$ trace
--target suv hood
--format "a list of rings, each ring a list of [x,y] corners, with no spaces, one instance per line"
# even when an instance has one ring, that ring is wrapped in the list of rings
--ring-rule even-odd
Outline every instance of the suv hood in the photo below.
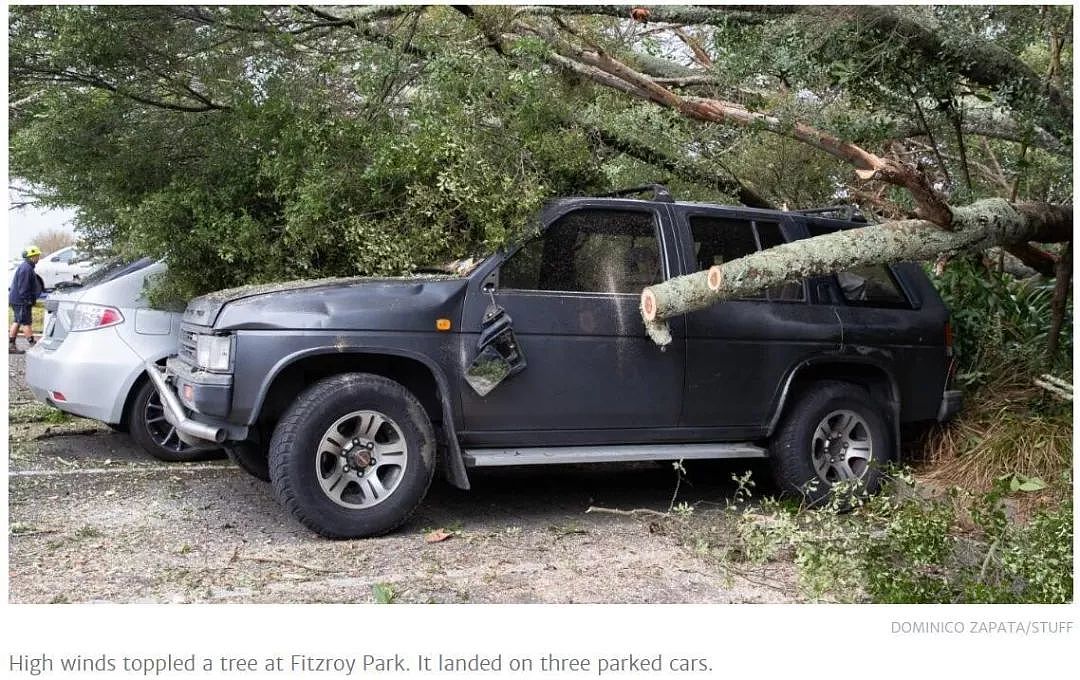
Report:
[[[192,300],[184,313],[184,323],[213,327],[217,330],[330,329],[433,330],[436,317],[458,319],[467,279],[453,276],[420,276],[396,278],[333,278],[247,286],[214,292]]]

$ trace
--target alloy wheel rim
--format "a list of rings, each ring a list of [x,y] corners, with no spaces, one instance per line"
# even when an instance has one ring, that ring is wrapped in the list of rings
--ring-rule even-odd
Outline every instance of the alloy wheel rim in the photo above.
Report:
[[[144,422],[152,440],[160,447],[177,452],[181,452],[190,447],[180,438],[175,427],[166,420],[163,406],[160,400],[160,396],[155,390],[147,401],[144,411]]]
[[[401,429],[394,420],[381,412],[370,410],[358,410],[349,413],[336,420],[324,433],[318,443],[314,460],[316,477],[324,494],[337,505],[351,509],[365,509],[377,505],[390,497],[401,483],[408,463],[408,448]]]
[[[850,410],[842,409],[830,412],[819,423],[813,433],[811,441],[811,454],[814,470],[820,479],[830,484],[846,480],[856,480],[864,477],[873,458],[873,443],[869,428],[865,420],[858,414]]]

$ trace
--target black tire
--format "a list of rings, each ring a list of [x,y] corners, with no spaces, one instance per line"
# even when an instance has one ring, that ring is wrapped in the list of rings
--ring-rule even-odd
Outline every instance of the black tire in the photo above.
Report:
[[[126,418],[130,436],[144,450],[152,456],[160,460],[170,462],[191,462],[220,457],[222,452],[215,448],[192,447],[181,440],[173,427],[164,420],[164,414],[157,391],[150,381],[142,383],[131,402]]]
[[[270,482],[268,455],[266,446],[255,442],[246,441],[242,442],[235,442],[223,445],[229,460],[250,475],[264,482]]]
[[[861,386],[839,381],[821,381],[806,388],[787,409],[783,420],[771,439],[769,459],[776,482],[782,493],[804,497],[812,505],[820,504],[828,497],[838,479],[857,479],[857,490],[862,493],[874,493],[879,491],[885,467],[895,458],[894,441],[883,407]],[[853,414],[860,423],[845,419],[844,414]],[[851,435],[842,434],[844,427],[853,427]],[[869,441],[869,451],[862,449]],[[843,470],[852,473],[849,478]]]
[[[436,466],[436,440],[432,424],[417,398],[397,382],[377,375],[355,373],[336,376],[318,382],[299,395],[280,420],[269,444],[270,479],[278,501],[304,526],[331,540],[385,535],[405,522],[420,504],[430,486]],[[381,494],[376,494],[370,486],[373,477]],[[370,438],[360,433],[373,427]],[[365,428],[366,414],[374,414]],[[389,477],[382,478],[379,471],[384,468]],[[376,415],[384,419],[375,426]]]

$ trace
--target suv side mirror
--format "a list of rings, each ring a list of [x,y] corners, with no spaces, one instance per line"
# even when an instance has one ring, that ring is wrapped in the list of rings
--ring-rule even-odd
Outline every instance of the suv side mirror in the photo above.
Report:
[[[465,380],[479,396],[485,396],[506,379],[522,371],[526,366],[526,361],[512,328],[512,320],[502,307],[492,304],[485,313],[477,346],[477,354],[465,373]]]

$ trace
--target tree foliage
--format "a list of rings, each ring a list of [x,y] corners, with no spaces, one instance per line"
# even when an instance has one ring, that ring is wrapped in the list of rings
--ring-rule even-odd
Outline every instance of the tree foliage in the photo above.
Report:
[[[916,169],[941,199],[957,205],[987,197],[1071,203],[1071,9],[1062,7],[655,7],[646,20],[633,20],[629,7],[228,7],[19,6],[9,15],[11,173],[28,181],[45,205],[75,206],[81,236],[96,248],[168,257],[171,290],[183,297],[230,285],[310,276],[400,273],[434,260],[489,252],[529,229],[538,205],[551,196],[590,193],[646,181],[667,181],[679,197],[799,208],[853,200],[881,220],[909,216],[919,201],[887,182],[855,178],[847,162],[788,133],[802,125],[854,144],[895,167]],[[606,85],[572,50],[596,52],[649,76],[680,98],[721,98],[776,122],[733,127],[722,120],[698,121]]]

